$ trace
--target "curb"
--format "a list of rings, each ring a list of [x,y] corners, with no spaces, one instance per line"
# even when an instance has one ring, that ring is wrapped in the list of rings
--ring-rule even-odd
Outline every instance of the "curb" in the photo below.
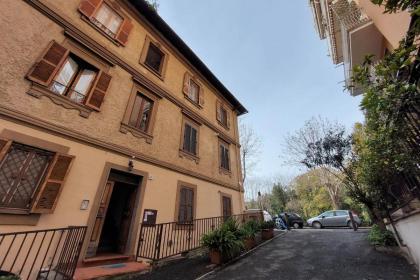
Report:
[[[250,250],[245,252],[226,263],[216,267],[212,270],[194,279],[197,280],[202,280],[211,275],[221,270],[235,262],[246,257],[255,251],[259,248],[273,241],[278,238],[287,234],[287,231],[285,231],[281,233],[268,240],[261,243]]]

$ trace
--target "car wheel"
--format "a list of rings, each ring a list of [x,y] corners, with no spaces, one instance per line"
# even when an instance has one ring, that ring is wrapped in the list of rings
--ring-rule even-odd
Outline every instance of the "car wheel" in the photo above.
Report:
[[[322,227],[321,223],[317,222],[313,222],[312,225],[313,228],[317,229],[321,229]]]
[[[293,222],[293,228],[295,229],[299,229],[300,228],[299,224],[295,222],[294,224]]]

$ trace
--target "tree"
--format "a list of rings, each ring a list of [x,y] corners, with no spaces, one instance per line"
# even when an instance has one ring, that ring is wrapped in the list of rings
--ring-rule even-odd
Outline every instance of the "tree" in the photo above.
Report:
[[[275,183],[271,191],[271,208],[273,212],[277,214],[286,210],[286,206],[288,201],[289,201],[289,196],[285,186],[279,183]]]
[[[342,182],[346,188],[348,195],[355,200],[365,205],[369,211],[372,221],[378,224],[381,228],[385,229],[385,225],[382,219],[384,215],[383,211],[385,203],[386,192],[383,186],[376,186],[373,188],[369,185],[363,184],[358,176],[358,165],[359,163],[357,155],[353,149],[353,136],[345,134],[345,129],[329,130],[323,138],[308,145],[305,158],[301,162],[309,168],[328,168],[340,174],[335,176]]]
[[[329,131],[345,130],[343,126],[336,122],[331,122],[324,118],[318,117],[314,117],[307,121],[306,121],[303,127],[292,134],[286,135],[284,149],[285,153],[288,157],[287,162],[294,165],[302,165],[302,160],[306,157],[307,148],[310,143],[314,143],[324,138]],[[334,209],[338,209],[340,205],[341,182],[337,178],[338,173],[333,175],[334,171],[328,169],[328,166],[323,166],[318,168],[318,175],[324,186],[326,187]]]
[[[247,177],[252,170],[255,166],[258,160],[258,156],[260,152],[261,148],[261,140],[256,134],[252,127],[246,124],[242,121],[240,121],[239,129],[241,150],[242,177],[242,182],[245,186],[245,181]]]
[[[159,5],[158,0],[146,0],[146,2],[150,8],[151,9],[155,11],[156,12],[158,11]]]

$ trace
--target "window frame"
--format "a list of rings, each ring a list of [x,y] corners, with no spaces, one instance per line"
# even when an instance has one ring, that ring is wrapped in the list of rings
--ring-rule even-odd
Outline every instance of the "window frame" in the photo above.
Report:
[[[160,79],[164,81],[169,56],[168,52],[164,49],[160,43],[155,40],[154,40],[148,35],[147,34],[145,40],[141,54],[139,63],[143,66]],[[157,71],[146,63],[146,60],[150,44],[153,44],[163,55],[162,62],[161,62],[159,71]]]
[[[17,171],[18,179],[15,183],[8,187],[16,188],[20,185],[23,180],[22,176],[26,174],[29,162],[28,161],[32,161],[32,159],[30,160],[31,154],[36,152],[38,153],[42,153],[49,157],[49,160],[46,164],[41,172],[37,176],[36,180],[35,185],[32,190],[30,196],[31,196],[29,204],[26,208],[18,207],[12,205],[6,206],[0,206],[0,213],[15,213],[28,214],[30,213],[36,197],[42,186],[47,174],[50,167],[53,163],[55,153],[50,151],[29,145],[21,143],[17,141],[12,140],[0,162],[0,171],[3,166],[5,160],[7,156],[11,150],[14,146],[23,146],[22,149],[28,150],[29,154],[25,159],[23,163],[23,168]],[[8,197],[8,195],[5,196]]]
[[[177,225],[181,227],[185,226],[190,227],[188,226],[193,226],[193,223],[180,222],[179,219],[179,215],[181,198],[180,192],[181,194],[181,189],[186,188],[187,188],[193,191],[193,201],[192,212],[193,210],[192,216],[192,220],[196,220],[197,199],[197,185],[192,184],[184,181],[178,181],[177,185],[177,189],[175,201],[174,221],[176,221]]]
[[[221,192],[220,193],[221,212],[221,216],[224,217],[230,217],[234,215],[233,212],[234,214],[233,207],[233,203],[232,196],[233,195]],[[224,213],[224,205],[223,201],[225,197],[226,198],[230,199],[230,216],[225,216]]]
[[[53,41],[48,44],[44,51],[36,61],[35,64],[39,62],[47,51],[48,51],[54,42],[67,49],[67,53],[62,61],[57,68],[57,69],[48,85],[42,85],[27,76],[25,77],[33,82],[27,93],[28,94],[36,98],[40,98],[43,96],[50,98],[54,103],[63,107],[66,109],[73,109],[78,110],[81,117],[88,118],[93,111],[100,111],[85,104],[89,96],[90,92],[87,95],[83,104],[75,102],[66,96],[57,93],[49,89],[62,67],[64,63],[70,55],[74,56],[98,70],[97,78],[100,73],[108,74],[110,67],[109,63],[96,57],[96,56],[72,41],[73,40],[66,39],[60,43]],[[92,90],[92,84],[89,90]],[[109,92],[109,84],[108,88],[107,92]],[[96,81],[95,79],[93,85]]]
[[[216,119],[219,125],[220,125],[227,130],[230,130],[231,122],[231,111],[227,105],[225,105],[225,103],[219,100],[217,100],[216,103]],[[220,111],[220,117],[223,118],[223,112],[226,112],[226,123],[224,123],[222,119],[219,118],[219,109]]]
[[[230,143],[220,138],[219,137],[218,146],[218,155],[219,161],[218,159],[219,165],[219,172],[224,174],[231,175],[231,173],[232,165],[231,167]],[[228,162],[227,162],[229,169],[226,169],[226,168],[222,166],[221,147],[221,146],[225,146],[223,147],[228,150]]]
[[[12,208],[0,208],[0,215],[11,215],[16,216],[12,219],[18,219],[19,221],[22,215],[30,217],[39,217],[40,212],[37,210],[33,210],[38,196],[48,178],[46,178],[53,164],[54,158],[58,155],[66,155],[73,158],[75,157],[68,155],[70,148],[62,145],[44,140],[8,129],[4,129],[0,134],[0,140],[4,141],[8,141],[9,144],[6,144],[6,146],[16,143],[38,149],[46,151],[52,154],[52,158],[48,165],[47,170],[43,177],[39,182],[28,210]],[[60,194],[63,187],[65,187],[65,183],[66,179],[65,178],[62,184],[61,189],[58,194],[53,207],[50,212],[44,212],[46,213],[50,213],[54,212],[55,206],[60,197]],[[2,150],[0,146],[0,158],[2,162],[4,159],[4,155],[9,151],[9,146]],[[72,169],[70,164],[70,166],[68,170]],[[4,223],[0,222],[0,226]]]
[[[123,42],[117,38],[121,31],[122,32],[127,21],[130,26],[127,35],[127,41],[128,39],[128,34],[130,33],[133,26],[130,19],[126,14],[122,12],[122,10],[119,5],[114,2],[107,0],[99,0],[101,1],[92,8],[94,8],[90,16],[86,15],[81,9],[82,3],[87,1],[85,0],[81,0],[79,7],[79,11],[81,14],[81,19],[84,21],[115,45],[118,46],[125,46],[127,42]],[[100,8],[104,3],[115,13],[120,17],[121,17],[122,21],[115,35],[116,36],[112,36],[106,32],[93,21],[93,19],[97,21],[95,17],[98,12]]]
[[[202,84],[198,79],[196,76],[194,76],[188,72],[185,72],[183,81],[182,90],[183,93],[186,100],[187,100],[195,106],[200,109],[203,109],[204,105],[204,89]],[[191,97],[190,99],[191,82],[192,82],[197,85],[198,89],[197,96],[197,101],[194,101]]]
[[[200,133],[200,129],[201,124],[186,116],[183,116],[182,122],[181,133],[180,141],[179,156],[182,157],[188,158],[195,161],[198,165],[200,159],[199,154],[199,150],[200,143],[199,145]],[[196,130],[196,153],[194,154],[188,151],[184,150],[184,143],[185,125],[187,124]]]
[[[129,132],[134,136],[140,138],[144,138],[147,144],[151,144],[153,139],[153,133],[155,125],[157,113],[158,109],[159,101],[162,97],[156,93],[151,91],[147,89],[141,85],[135,82],[132,89],[130,96],[128,100],[126,108],[120,127],[120,132],[126,134]],[[143,131],[136,127],[131,126],[129,123],[132,112],[135,102],[137,94],[140,94],[144,96],[153,101],[153,104],[147,131]]]

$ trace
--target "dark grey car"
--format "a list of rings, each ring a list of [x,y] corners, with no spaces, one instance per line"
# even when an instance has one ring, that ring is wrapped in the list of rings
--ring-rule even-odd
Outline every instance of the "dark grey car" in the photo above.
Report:
[[[316,217],[311,218],[307,220],[308,225],[315,228],[330,227],[352,227],[348,210],[330,210],[332,211],[327,211],[323,213]],[[361,222],[359,218],[356,214],[353,214],[354,220],[359,227]]]

